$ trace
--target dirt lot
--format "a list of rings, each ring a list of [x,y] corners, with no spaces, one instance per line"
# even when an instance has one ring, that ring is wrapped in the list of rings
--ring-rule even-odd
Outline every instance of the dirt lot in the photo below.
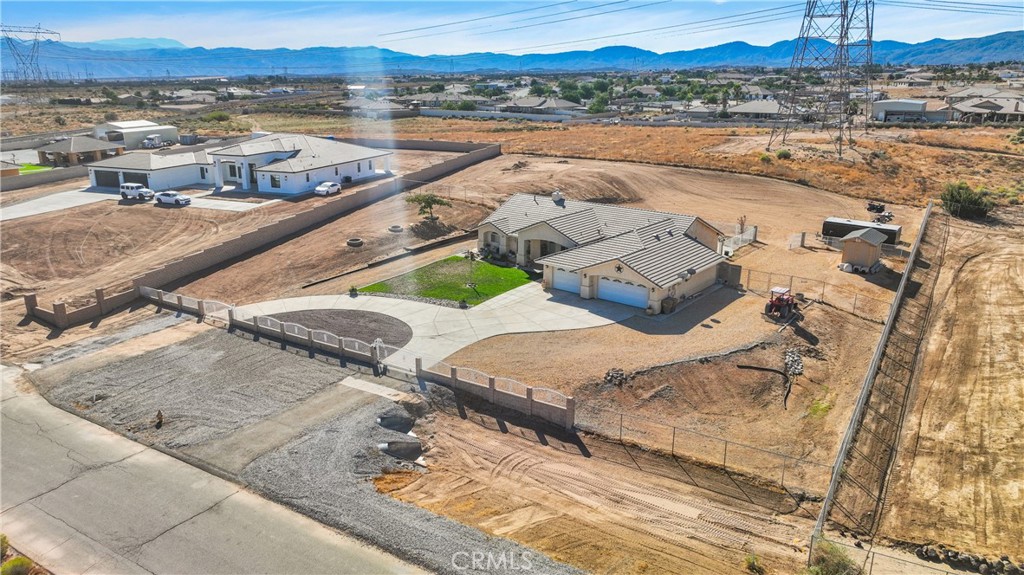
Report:
[[[794,182],[803,181],[814,187],[849,196],[884,199],[891,202],[922,205],[925,198],[938,196],[945,184],[963,179],[974,185],[1017,189],[1018,197],[1024,190],[1024,145],[1010,143],[1009,138],[1016,129],[982,128],[940,130],[884,129],[856,135],[856,147],[839,162],[829,152],[833,148],[823,133],[795,133],[784,147],[793,153],[791,161],[772,158],[770,164],[760,161],[771,130],[724,126],[720,128],[656,127],[581,124],[567,125],[443,119],[422,117],[385,122],[367,120],[260,114],[252,116],[264,129],[338,133],[346,130],[366,137],[384,136],[501,142],[505,152],[669,164],[767,175]]]
[[[758,225],[759,243],[739,253],[737,263],[746,267],[804,276],[838,284],[852,290],[887,302],[895,285],[891,278],[881,283],[838,271],[839,252],[815,248],[813,234],[827,216],[865,217],[864,202],[786,182],[750,176],[629,163],[506,155],[477,165],[419,189],[452,199],[455,207],[438,209],[441,226],[427,227],[412,207],[396,196],[338,219],[318,229],[199,278],[190,278],[172,288],[188,295],[241,304],[288,296],[345,293],[351,285],[366,285],[400,273],[392,266],[302,289],[304,284],[334,275],[416,243],[461,229],[471,229],[511,193],[549,193],[557,187],[571,198],[698,215],[732,231],[739,216],[747,215],[747,225]],[[892,205],[890,209],[898,214],[895,223],[905,226],[903,241],[912,241],[921,215],[919,209]],[[788,250],[789,236],[800,231],[810,232],[809,249]],[[365,246],[352,249],[343,243],[350,237],[363,237]],[[404,225],[405,231],[397,234],[386,231],[391,224]],[[423,262],[441,258],[445,253],[416,260]]]
[[[796,573],[815,511],[783,502],[785,496],[685,462],[663,458],[590,437],[583,438],[523,427],[508,419],[482,414],[464,406],[451,407],[416,432],[431,436],[427,473],[387,475],[377,480],[378,490],[501,537],[508,537],[591,573],[741,573],[745,555],[755,552],[774,573]]]
[[[412,329],[405,323],[391,316],[370,311],[354,310],[326,309],[324,310],[306,310],[276,314],[269,316],[282,322],[296,323],[313,330],[325,330],[340,336],[358,339],[364,342],[372,342],[379,336],[386,344],[401,348],[412,339]]]
[[[1024,237],[1021,233],[1024,213],[1016,209],[1016,222],[1002,227],[984,226],[952,220],[932,305],[931,318],[918,365],[916,395],[906,421],[897,461],[892,476],[880,533],[890,539],[920,543],[943,543],[961,551],[1024,558],[1024,426],[1020,416],[1024,409],[1021,376],[1024,369]]]

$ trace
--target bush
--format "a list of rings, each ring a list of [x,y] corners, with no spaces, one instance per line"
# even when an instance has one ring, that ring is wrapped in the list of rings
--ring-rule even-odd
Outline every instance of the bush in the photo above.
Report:
[[[210,122],[214,121],[219,122],[224,122],[229,120],[230,116],[227,112],[221,111],[216,111],[202,116],[201,120],[205,122]]]
[[[862,570],[846,553],[842,548],[828,541],[821,541],[815,545],[811,558],[810,565],[805,572],[808,575],[860,575]]]
[[[15,557],[5,562],[0,567],[0,575],[28,575],[33,567],[32,561],[22,555],[18,557]]]
[[[0,561],[7,555],[9,547],[8,537],[4,534],[0,533]]]
[[[790,151],[786,149],[781,149],[776,153],[776,157],[781,160],[788,160],[792,158],[792,155]]]
[[[760,162],[767,165],[771,163],[772,159],[770,155],[766,153],[762,153],[760,157]]]
[[[986,216],[995,205],[988,197],[985,191],[972,189],[965,181],[960,182],[947,184],[945,189],[941,195],[941,200],[946,211],[958,218],[973,218]]]
[[[67,124],[67,120],[62,116],[57,115],[55,119],[55,123],[59,126],[64,126]]]
[[[118,116],[116,112],[106,112],[104,115],[104,120],[111,122],[118,120]]]
[[[764,567],[760,563],[758,557],[754,554],[750,554],[745,557],[744,563],[747,571],[756,575],[764,575],[766,571]]]

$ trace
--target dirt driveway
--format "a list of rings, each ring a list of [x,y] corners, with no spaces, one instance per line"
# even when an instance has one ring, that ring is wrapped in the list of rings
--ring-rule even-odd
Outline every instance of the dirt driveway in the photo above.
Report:
[[[1018,220],[1014,226],[995,228],[952,220],[932,306],[932,319],[923,343],[923,355],[918,361],[916,398],[908,415],[888,493],[881,534],[896,540],[924,543],[939,542],[965,552],[1024,558],[1024,401],[1021,385],[1024,369],[1024,236],[1021,232],[1024,214],[1017,208]]]

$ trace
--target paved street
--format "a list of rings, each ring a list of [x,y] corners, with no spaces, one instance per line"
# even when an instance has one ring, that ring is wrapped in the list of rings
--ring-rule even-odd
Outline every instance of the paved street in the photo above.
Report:
[[[421,571],[393,557],[329,529],[293,511],[259,497],[235,485],[55,408],[34,392],[18,389],[18,368],[2,366],[2,440],[0,490],[0,527],[14,546],[57,574],[103,573],[417,573]]]

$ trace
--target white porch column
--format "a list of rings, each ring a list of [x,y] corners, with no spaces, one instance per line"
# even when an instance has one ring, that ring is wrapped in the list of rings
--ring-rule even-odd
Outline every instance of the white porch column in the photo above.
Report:
[[[241,164],[241,172],[242,190],[248,190],[250,186],[249,177],[249,163],[243,161]]]
[[[218,188],[223,188],[224,185],[223,170],[220,158],[214,158],[214,165],[213,169],[214,173],[215,187]]]
[[[518,265],[522,266],[526,266],[526,257],[525,253],[526,249],[526,242],[529,241],[517,236],[517,242],[516,261]]]
[[[120,184],[124,184],[125,183],[124,174],[122,171],[118,171],[118,179]]]

